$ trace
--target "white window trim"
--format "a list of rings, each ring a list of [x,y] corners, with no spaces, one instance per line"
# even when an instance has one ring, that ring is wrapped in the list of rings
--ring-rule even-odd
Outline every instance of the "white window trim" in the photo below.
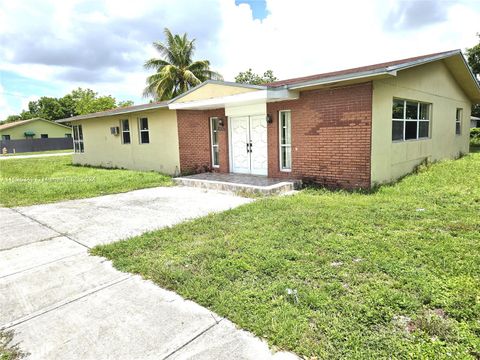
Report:
[[[122,119],[120,120],[121,138],[121,143],[124,144],[128,145],[131,144],[132,137],[131,136],[130,123],[129,119]],[[130,141],[129,143],[125,143],[124,140],[124,133],[129,133],[130,135]],[[126,121],[127,121],[129,126],[129,130],[124,130],[123,122]]]
[[[392,129],[394,121],[403,122],[403,132],[402,139],[396,140],[392,140],[392,142],[396,143],[414,141],[419,141],[431,139],[431,131],[432,109],[433,105],[430,103],[424,102],[417,100],[413,100],[401,98],[395,98],[395,96],[392,100],[392,106],[394,100],[399,100],[404,102],[403,109],[403,119],[396,119],[392,117]],[[417,103],[417,118],[420,114],[420,105],[425,104],[429,106],[429,120],[417,119],[406,119],[406,102],[412,102]],[[416,138],[412,139],[405,139],[406,126],[406,122],[417,122],[417,129]],[[428,137],[419,137],[419,130],[420,126],[419,126],[421,122],[428,122]]]
[[[214,149],[217,148],[218,153],[219,151],[219,144],[214,145],[213,140],[213,121],[220,119],[217,117],[210,117],[210,131],[211,151],[211,155],[212,167],[215,168],[219,168],[220,166],[220,164],[216,165],[214,163]],[[217,128],[217,142],[218,140],[218,126]],[[217,160],[220,161],[220,159]]]
[[[80,127],[81,129],[82,125],[73,125],[72,128],[73,137],[74,153],[84,153],[84,147],[83,132],[83,128],[82,129],[82,139],[79,138],[79,129]],[[82,144],[82,146],[79,145]]]
[[[292,164],[292,162],[291,155],[292,157],[291,142],[287,146],[287,144],[283,145],[282,142],[282,119],[281,114],[283,113],[287,113],[287,111],[290,115],[290,140],[291,138],[291,110],[280,110],[278,113],[278,120],[279,138],[278,136],[279,142],[279,167],[281,172],[290,172],[292,171],[291,167],[289,168],[283,168],[282,163],[282,148],[285,147],[290,147],[290,164]]]
[[[463,113],[463,108],[456,108],[456,112],[455,117],[456,117],[455,121],[455,135],[457,136],[461,136],[462,134],[463,129],[462,125]],[[456,125],[459,124],[460,131],[458,134],[456,130],[457,126]],[[459,117],[457,118],[458,113],[460,113]]]
[[[138,127],[139,135],[138,133],[139,139],[139,144],[149,144],[150,142],[150,135],[149,138],[149,142],[142,142],[142,136],[141,136],[143,132],[145,132],[149,133],[149,123],[148,125],[148,129],[146,130],[142,130],[141,127],[141,119],[147,119],[147,124],[148,122],[148,117],[139,117],[137,121],[138,125]]]

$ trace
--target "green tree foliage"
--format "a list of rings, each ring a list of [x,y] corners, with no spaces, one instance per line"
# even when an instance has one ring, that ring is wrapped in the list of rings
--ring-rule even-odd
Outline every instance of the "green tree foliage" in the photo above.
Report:
[[[134,104],[134,102],[130,100],[126,100],[124,101],[119,101],[118,103],[118,107],[126,107],[133,106]]]
[[[471,48],[467,48],[466,50],[467,60],[469,65],[479,81],[480,81],[480,41],[479,42],[479,43]],[[477,104],[472,106],[472,116],[480,117],[480,104]],[[479,41],[480,39],[480,33],[476,33],[479,38]]]
[[[107,96],[101,96],[99,97],[97,93],[90,89],[85,89],[77,88],[79,89],[73,90],[71,94],[75,104],[75,110],[77,114],[82,115],[102,111],[108,110],[116,107],[116,99],[109,95]]]
[[[77,88],[70,93],[60,98],[48,97],[42,97],[36,101],[29,101],[27,110],[23,110],[19,115],[9,115],[2,123],[29,119],[39,117],[49,120],[55,120],[107,110],[120,106],[120,107],[133,105],[133,101],[129,100],[125,101],[120,101],[117,106],[116,99],[110,95],[106,96],[99,96],[98,93],[90,89]]]
[[[153,43],[154,48],[160,53],[161,58],[153,58],[146,61],[144,65],[145,69],[151,69],[156,70],[154,74],[147,77],[146,82],[147,86],[144,90],[144,97],[152,97],[156,100],[169,100],[187,91],[191,88],[209,79],[221,80],[222,76],[217,72],[210,70],[210,62],[206,60],[193,61],[193,55],[195,51],[195,39],[189,40],[186,33],[181,36],[177,34],[173,35],[168,28],[164,28],[164,32],[166,39],[166,43],[158,42]]]
[[[278,80],[274,75],[272,70],[266,70],[262,76],[253,72],[250,67],[247,71],[241,72],[235,77],[235,82],[240,83],[255,85],[260,85],[272,82]]]
[[[478,77],[480,76],[480,40],[479,42],[479,43],[471,48],[467,48],[466,50],[467,60],[469,65],[477,76]],[[479,41],[480,39],[480,33],[476,33],[479,38]]]

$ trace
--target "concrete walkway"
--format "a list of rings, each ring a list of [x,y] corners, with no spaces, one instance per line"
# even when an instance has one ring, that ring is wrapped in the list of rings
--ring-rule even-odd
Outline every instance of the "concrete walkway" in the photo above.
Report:
[[[42,154],[22,155],[9,155],[3,156],[5,155],[0,155],[0,160],[15,159],[35,158],[42,157],[47,157],[62,156],[71,155],[74,153],[72,152],[64,152],[66,153],[62,153]]]
[[[246,332],[238,329],[229,321],[200,306],[137,276],[116,271],[106,259],[87,255],[88,249],[97,244],[111,242],[217,211],[222,211],[247,203],[251,200],[223,193],[183,187],[170,187],[139,190],[127,193],[51,204],[10,209],[0,207],[0,328],[14,329],[14,342],[33,359],[287,359],[296,357],[288,353],[271,353],[266,343]]]

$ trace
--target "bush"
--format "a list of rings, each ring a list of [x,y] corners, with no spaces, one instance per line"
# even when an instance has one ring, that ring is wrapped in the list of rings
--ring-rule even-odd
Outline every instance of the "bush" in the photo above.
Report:
[[[471,128],[470,131],[470,144],[474,146],[480,146],[480,128],[476,127],[478,128]]]

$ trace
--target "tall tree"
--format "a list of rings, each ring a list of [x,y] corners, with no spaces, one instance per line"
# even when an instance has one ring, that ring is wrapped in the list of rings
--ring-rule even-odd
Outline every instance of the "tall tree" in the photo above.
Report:
[[[54,120],[101,111],[112,109],[117,107],[116,99],[111,96],[102,96],[90,89],[77,88],[70,93],[60,98],[46,97],[42,97],[38,100],[28,102],[28,110],[21,111],[20,115],[12,115],[7,118],[5,122],[30,119],[30,118],[39,117],[49,120]],[[133,101],[128,100],[119,102],[117,106],[128,106],[133,105]]]
[[[222,80],[222,76],[218,73],[210,69],[210,62],[207,60],[201,60],[193,61],[193,55],[195,51],[195,39],[189,40],[186,33],[181,36],[177,34],[173,35],[169,29],[165,27],[164,32],[166,39],[166,44],[158,41],[153,43],[154,48],[160,53],[161,58],[152,58],[145,62],[144,68],[156,70],[154,74],[147,77],[146,82],[147,86],[144,90],[144,97],[152,96],[157,100],[169,100],[187,91],[191,88],[209,79]]]
[[[255,85],[260,85],[272,82],[278,80],[274,75],[272,70],[266,70],[262,76],[253,72],[250,67],[247,71],[241,72],[235,77],[235,82],[240,83]]]
[[[467,60],[469,65],[472,69],[472,70],[477,77],[477,79],[480,83],[480,41],[479,42],[479,43],[471,48],[467,48],[466,50]],[[480,117],[480,104],[477,104],[472,106],[472,116]],[[479,38],[479,41],[480,39],[480,33],[476,33]]]

